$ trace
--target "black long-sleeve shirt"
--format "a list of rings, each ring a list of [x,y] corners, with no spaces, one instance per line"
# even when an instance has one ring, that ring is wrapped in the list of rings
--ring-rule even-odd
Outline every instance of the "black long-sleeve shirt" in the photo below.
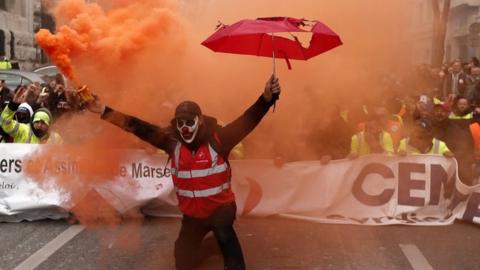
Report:
[[[214,134],[217,134],[220,145],[224,156],[228,156],[229,152],[255,128],[268,111],[273,102],[268,103],[262,96],[238,118],[224,127],[218,125],[215,118],[204,116],[204,122],[198,132],[197,136],[192,144],[187,145],[191,150],[195,150],[203,144],[212,140]],[[102,116],[103,119],[133,134],[156,147],[165,151],[171,156],[177,143],[181,140],[173,120],[170,126],[164,128],[154,125],[135,117],[116,111],[107,106]]]

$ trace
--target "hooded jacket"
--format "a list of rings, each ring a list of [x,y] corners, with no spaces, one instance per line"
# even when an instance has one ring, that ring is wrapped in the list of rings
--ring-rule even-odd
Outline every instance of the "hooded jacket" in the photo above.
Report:
[[[54,143],[59,144],[63,142],[62,138],[57,133],[53,132],[48,133],[42,137],[38,137],[35,133],[33,128],[31,124],[26,124],[18,122],[14,119],[15,113],[19,106],[20,105],[11,101],[4,109],[0,116],[0,125],[4,132],[13,137],[13,142],[16,143],[39,144],[42,143]]]

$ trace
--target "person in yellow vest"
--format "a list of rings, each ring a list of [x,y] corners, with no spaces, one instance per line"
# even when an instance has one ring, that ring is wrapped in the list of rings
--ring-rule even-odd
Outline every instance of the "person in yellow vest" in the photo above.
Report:
[[[24,102],[25,103],[20,104],[14,116],[14,120],[18,122],[27,124],[30,123],[33,115],[33,110],[29,104]],[[0,143],[13,143],[13,138],[3,131],[3,130],[0,126]],[[6,107],[9,104],[7,103]]]
[[[446,132],[445,141],[450,149],[455,155],[458,165],[458,175],[462,182],[468,185],[472,185],[475,179],[473,170],[475,162],[474,143],[470,129],[471,124],[478,121],[478,111],[476,110],[472,111],[468,100],[463,96],[457,96],[452,103],[452,112],[449,117],[448,121],[448,125],[445,130]]]
[[[13,138],[13,143],[42,144],[42,143],[59,144],[64,142],[58,133],[49,131],[52,119],[51,113],[45,108],[41,108],[34,112],[32,121],[28,124],[20,123],[14,119],[15,114],[20,104],[24,101],[26,89],[22,87],[14,96],[12,101],[5,107],[0,116],[0,123],[3,130]]]
[[[400,115],[396,114],[395,114],[388,118],[386,123],[385,126],[386,131],[391,135],[394,147],[398,146],[401,139],[404,138],[404,124],[403,119]]]
[[[385,131],[391,135],[394,147],[394,149],[398,147],[400,140],[405,137],[405,132],[403,115],[405,114],[405,107],[404,103],[400,99],[394,98],[388,98],[382,102],[379,107],[380,109],[383,105],[384,111],[383,109],[384,127]]]
[[[5,56],[1,56],[3,57],[0,57],[1,61],[0,59],[0,70],[8,70],[12,69],[12,65],[10,61]]]
[[[473,119],[473,114],[470,109],[470,105],[468,100],[466,97],[458,96],[457,96],[454,101],[451,114],[449,115],[449,119],[454,119],[459,120],[457,119],[462,119],[466,120]]]
[[[379,119],[375,117],[369,117],[365,125],[365,131],[362,131],[352,136],[351,141],[351,145],[349,157],[347,158],[354,159],[360,156],[376,153],[381,153],[391,155],[394,153],[394,149],[391,135],[383,130]]]
[[[411,132],[409,137],[401,140],[397,153],[399,156],[428,154],[433,155],[442,155],[450,158],[455,156],[447,147],[446,143],[434,137],[433,127],[431,123],[425,119],[421,119],[416,121],[414,126]]]

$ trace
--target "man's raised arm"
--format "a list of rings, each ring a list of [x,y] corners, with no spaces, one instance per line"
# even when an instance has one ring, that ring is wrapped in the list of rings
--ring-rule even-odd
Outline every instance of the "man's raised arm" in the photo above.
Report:
[[[218,133],[221,142],[227,151],[229,151],[246,137],[258,124],[278,98],[281,91],[281,89],[278,78],[277,79],[273,74],[266,84],[263,93],[254,104],[247,109],[241,116],[229,124],[219,130]]]
[[[128,115],[115,110],[103,104],[96,96],[95,99],[87,104],[87,107],[90,111],[101,115],[101,118],[115,125],[149,143],[160,149],[163,150],[170,154],[176,142],[174,138],[170,135],[166,129],[149,123],[133,116]]]

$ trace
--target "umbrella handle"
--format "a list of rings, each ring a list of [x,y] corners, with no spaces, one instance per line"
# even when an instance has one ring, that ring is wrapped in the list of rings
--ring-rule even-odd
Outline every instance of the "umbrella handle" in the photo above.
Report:
[[[274,33],[271,33],[272,37],[272,49],[273,67],[273,76],[276,77],[276,72],[275,49],[274,37],[275,37]],[[275,112],[276,106],[276,102],[279,98],[279,94],[278,93],[274,93],[272,96],[273,100],[274,100],[273,107],[273,112]]]
[[[276,102],[279,98],[279,93],[273,93],[272,96],[273,101],[274,99],[273,108],[273,112],[275,112],[276,106]]]
[[[273,67],[273,75],[276,76],[276,60],[275,62],[276,57],[275,52],[275,48],[274,37],[275,37],[274,33],[271,34],[272,38],[272,51]]]

